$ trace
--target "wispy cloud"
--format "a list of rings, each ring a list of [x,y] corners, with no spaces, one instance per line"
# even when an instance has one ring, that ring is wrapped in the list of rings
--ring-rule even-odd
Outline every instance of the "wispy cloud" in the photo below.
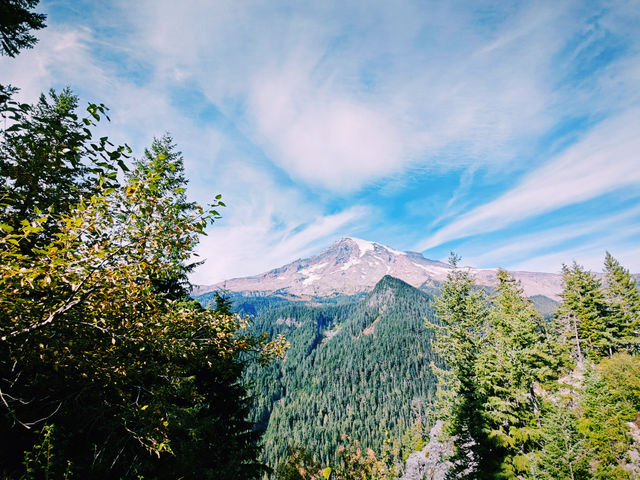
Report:
[[[541,2],[520,5],[470,1],[461,3],[405,1],[292,2],[183,1],[178,8],[167,0],[153,0],[79,3],[64,0],[42,3],[52,11],[38,47],[12,60],[0,58],[1,81],[22,86],[27,101],[49,87],[71,85],[85,99],[110,105],[113,121],[103,133],[140,151],[155,136],[169,130],[184,153],[191,192],[201,203],[220,191],[230,206],[199,250],[210,261],[194,277],[202,282],[259,272],[316,250],[340,234],[355,233],[366,238],[386,231],[404,242],[393,246],[407,249],[425,228],[427,234],[416,244],[420,250],[516,225],[519,221],[638,184],[638,141],[632,132],[640,117],[640,36],[637,29],[640,12],[637,2]],[[524,263],[506,244],[512,239],[533,243],[537,235],[549,249],[559,249],[569,230],[538,232],[537,226],[520,235],[508,234],[496,251]],[[473,250],[477,261],[501,260]],[[532,248],[527,255],[541,257],[546,253]],[[594,224],[607,214],[593,211]],[[576,247],[585,239],[574,236]]]
[[[344,6],[327,5],[291,4],[285,16],[281,6],[186,2],[177,13],[170,3],[153,1],[123,6],[136,26],[127,41],[136,41],[138,55],[151,60],[157,76],[189,78],[220,108],[230,113],[241,102],[243,127],[277,164],[298,181],[339,193],[349,193],[373,181],[414,167],[442,169],[475,164],[506,164],[536,134],[551,126],[557,101],[551,80],[557,75],[552,60],[576,26],[570,22],[570,8],[553,5],[506,11],[504,20],[481,24],[472,7],[460,9],[440,4],[431,5],[427,16],[419,5],[411,2],[389,5],[382,2],[365,7],[355,2]]]
[[[330,89],[308,83],[309,75],[304,72],[295,71],[299,66],[256,78],[249,97],[252,115],[255,120],[258,140],[263,144],[273,159],[294,177],[312,185],[324,186],[337,191],[350,191],[359,187],[365,182],[382,177],[396,170],[400,161],[406,157],[401,136],[393,120],[387,114]]]
[[[637,123],[640,116],[640,108],[636,107],[616,117],[602,122],[580,141],[546,164],[525,177],[520,184],[494,200],[479,206],[459,217],[419,243],[416,248],[420,250],[426,250],[452,240],[498,230],[514,223],[567,205],[574,204],[593,198],[622,187],[640,184],[639,154],[640,150],[640,138],[637,134]]]
[[[460,177],[459,184],[447,202],[443,210],[445,210],[438,217],[431,222],[430,226],[434,226],[439,224],[445,220],[461,212],[464,207],[460,202],[463,197],[468,194],[470,189],[473,185],[473,181],[476,170],[476,167],[470,167],[464,171]]]
[[[574,261],[595,273],[603,271],[605,252],[608,251],[626,267],[633,272],[640,272],[640,249],[634,241],[623,243],[612,249],[611,244],[604,242],[615,240],[616,236],[607,236],[603,241],[566,249],[543,255],[533,257],[511,267],[512,270],[525,271],[535,271],[560,272],[563,264],[569,264]]]
[[[318,217],[310,224],[292,224],[280,225],[272,218],[254,218],[255,221],[239,225],[224,225],[211,229],[209,235],[203,238],[198,250],[200,258],[208,260],[206,264],[197,270],[192,277],[192,281],[198,284],[209,284],[235,277],[257,274],[288,263],[297,258],[302,258],[318,251],[340,236],[346,235],[370,213],[366,207],[355,206],[338,213]]]
[[[507,237],[503,242],[488,249],[483,248],[480,254],[467,256],[464,261],[476,267],[498,266],[511,267],[515,265],[523,265],[523,259],[539,257],[541,252],[547,252],[559,245],[565,245],[569,242],[575,243],[581,237],[587,238],[582,248],[601,250],[603,248],[608,248],[618,240],[632,237],[640,233],[640,229],[635,226],[640,218],[640,207],[633,207],[622,212],[596,220],[583,221],[548,229],[542,229],[533,233]],[[564,255],[567,247],[560,247]],[[556,264],[553,271],[557,270],[560,264]],[[570,261],[570,254],[564,261]]]
[[[35,50],[25,50],[15,58],[0,57],[0,69],[2,73],[2,82],[14,84],[20,88],[24,97],[36,100],[39,94],[53,87],[65,86],[63,82],[78,78],[83,78],[96,86],[106,86],[109,80],[90,53],[89,44],[93,37],[93,32],[89,27],[77,28],[53,24],[38,34],[40,41]]]

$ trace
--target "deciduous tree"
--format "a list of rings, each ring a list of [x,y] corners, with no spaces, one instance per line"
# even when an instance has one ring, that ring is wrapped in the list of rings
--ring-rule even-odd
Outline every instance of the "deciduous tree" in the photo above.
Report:
[[[55,209],[25,208],[24,218],[0,226],[0,396],[2,403],[0,426],[3,453],[1,468],[10,476],[20,468],[21,454],[39,440],[33,431],[55,423],[58,453],[71,461],[73,471],[85,478],[132,478],[139,473],[154,478],[184,477],[246,479],[261,474],[256,461],[257,437],[246,420],[247,408],[243,389],[238,383],[246,355],[266,360],[280,353],[285,343],[279,338],[272,342],[246,333],[247,320],[205,309],[167,286],[180,286],[194,249],[208,222],[218,217],[219,198],[207,209],[186,201],[181,157],[173,150],[169,137],[155,141],[143,159],[136,162],[121,186],[111,174],[114,165],[105,164],[106,176],[93,171],[93,182],[75,196],[60,195]],[[85,178],[69,175],[69,185],[82,185]],[[7,188],[8,208],[14,208]],[[29,137],[26,126],[22,138]]]

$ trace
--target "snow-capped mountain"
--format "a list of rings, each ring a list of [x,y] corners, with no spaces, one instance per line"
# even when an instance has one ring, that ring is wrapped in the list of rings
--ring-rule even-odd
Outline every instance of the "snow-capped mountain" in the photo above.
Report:
[[[398,251],[378,243],[347,236],[316,255],[306,259],[301,259],[262,274],[248,277],[231,279],[218,284],[198,287],[195,293],[202,294],[210,291],[223,289],[233,292],[249,292],[257,294],[283,293],[299,296],[329,296],[337,294],[349,295],[370,291],[384,275],[390,275],[400,279],[416,287],[433,286],[445,280],[450,269],[448,264],[427,259],[420,253]],[[542,295],[556,299],[561,290],[561,276],[556,274],[528,272],[512,272],[521,283],[527,296]],[[497,269],[472,269],[474,275],[480,285],[493,285]]]

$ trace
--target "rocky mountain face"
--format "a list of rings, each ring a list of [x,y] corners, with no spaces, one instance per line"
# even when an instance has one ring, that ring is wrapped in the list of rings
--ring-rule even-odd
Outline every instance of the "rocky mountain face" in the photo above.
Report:
[[[441,440],[441,436],[444,423],[442,420],[438,420],[430,432],[428,443],[423,450],[414,452],[410,454],[406,461],[403,474],[398,480],[445,480],[453,465],[448,459],[454,454],[454,448],[451,439]]]
[[[262,274],[248,277],[231,279],[218,284],[198,287],[193,294],[198,295],[215,290],[225,289],[231,292],[243,292],[260,295],[279,294],[314,297],[323,297],[335,295],[350,295],[371,291],[384,275],[391,275],[419,288],[435,287],[446,278],[451,267],[444,263],[427,259],[422,254],[415,252],[401,252],[375,242],[348,237],[340,240],[316,255],[306,259],[300,259]],[[562,287],[561,276],[557,274],[530,272],[513,272],[516,279],[520,281],[527,296],[541,295],[557,300]],[[494,285],[497,269],[471,269],[478,284],[489,286]]]

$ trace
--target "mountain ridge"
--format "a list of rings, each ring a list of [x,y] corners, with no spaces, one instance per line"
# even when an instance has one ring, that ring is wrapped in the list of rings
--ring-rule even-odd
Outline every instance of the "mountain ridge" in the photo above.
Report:
[[[251,394],[255,404],[250,417],[264,430],[263,460],[274,466],[285,460],[290,446],[304,446],[327,465],[334,461],[334,453],[341,443],[341,432],[348,435],[376,451],[382,451],[385,440],[389,438],[399,439],[426,416],[435,397],[436,379],[432,371],[432,364],[441,364],[431,347],[435,332],[428,325],[436,321],[432,295],[391,276],[384,276],[367,295],[348,304],[315,306],[303,303],[293,304],[267,311],[256,317],[251,327],[252,331],[266,333],[271,338],[278,334],[285,334],[291,345],[285,357],[265,367],[255,364],[249,365],[244,377],[252,386]]]
[[[196,296],[217,290],[224,290],[257,295],[284,294],[296,296],[325,297],[336,295],[352,295],[371,291],[382,277],[390,275],[418,288],[436,287],[446,279],[451,267],[443,262],[428,259],[418,252],[399,251],[379,243],[352,237],[344,237],[319,253],[303,259],[299,259],[282,266],[257,275],[230,279],[211,285],[197,286],[192,293]],[[562,278],[560,274],[537,272],[513,271],[514,277],[521,282],[524,291],[527,296],[541,295],[557,300],[562,289]],[[479,285],[490,286],[495,284],[497,268],[483,269],[464,267],[469,269]]]

